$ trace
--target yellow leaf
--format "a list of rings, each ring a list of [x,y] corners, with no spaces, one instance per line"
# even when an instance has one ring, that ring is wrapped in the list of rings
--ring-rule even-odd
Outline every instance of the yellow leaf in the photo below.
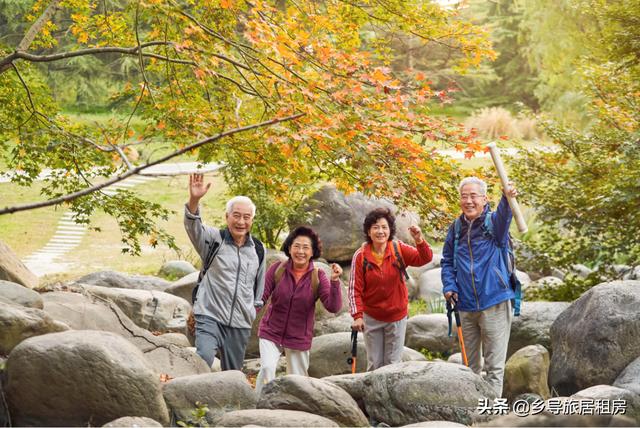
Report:
[[[221,0],[220,3],[221,8],[225,9],[229,9],[233,7],[233,3],[232,0]]]

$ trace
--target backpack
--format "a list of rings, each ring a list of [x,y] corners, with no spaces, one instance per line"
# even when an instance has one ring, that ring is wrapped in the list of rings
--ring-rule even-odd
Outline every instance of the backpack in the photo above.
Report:
[[[286,267],[287,261],[282,261],[274,273],[274,287],[271,293],[272,297],[276,289],[284,274]],[[318,299],[319,273],[319,268],[315,267],[312,272],[311,282],[311,286],[314,298],[314,301]]]
[[[509,276],[509,283],[516,296],[512,300],[514,316],[519,316],[521,307],[522,295],[522,285],[516,274],[515,258],[515,254],[513,250],[513,242],[510,232],[509,237],[506,247],[504,249],[507,259],[507,265]],[[454,243],[453,262],[454,272],[456,271],[457,263],[457,258],[456,258],[461,232],[461,221],[459,217],[454,221]],[[493,227],[491,216],[491,210],[485,216],[484,222],[482,228],[484,235],[493,240],[494,238]],[[500,246],[498,247],[502,249],[504,247]]]
[[[393,252],[395,259],[394,265],[398,268],[405,280],[409,280],[409,276],[406,270],[406,266],[403,258],[399,248],[399,244],[397,240],[392,241]],[[363,278],[371,264],[370,263],[363,254]],[[363,248],[367,244],[363,244]]]
[[[216,256],[221,246],[221,245],[229,234],[228,229],[223,229],[220,231],[221,239],[219,243],[213,240],[209,247],[209,250],[203,264],[202,270],[200,272],[196,285],[192,291],[192,303],[195,304],[197,297],[197,292],[201,282]],[[254,246],[259,262],[259,266],[262,265],[265,255],[265,251],[263,243],[259,240],[252,236],[254,242]],[[257,288],[257,283],[254,286],[254,295]],[[257,276],[255,281],[257,282]]]

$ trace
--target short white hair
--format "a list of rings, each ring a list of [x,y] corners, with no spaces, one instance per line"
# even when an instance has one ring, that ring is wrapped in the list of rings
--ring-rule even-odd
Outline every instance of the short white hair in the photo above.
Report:
[[[477,177],[466,177],[460,182],[459,187],[459,192],[462,193],[462,191],[463,187],[469,184],[476,184],[480,186],[481,194],[482,195],[486,196],[487,192],[487,185],[484,181]]]
[[[226,204],[226,213],[227,215],[231,214],[236,203],[243,203],[248,204],[251,208],[251,214],[254,218],[256,210],[256,207],[252,200],[245,196],[235,196],[229,200]]]

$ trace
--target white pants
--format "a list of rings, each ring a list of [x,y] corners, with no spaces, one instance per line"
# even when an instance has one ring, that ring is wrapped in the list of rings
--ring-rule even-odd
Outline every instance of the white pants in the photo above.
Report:
[[[463,336],[470,368],[479,375],[483,369],[486,373],[485,379],[491,386],[499,398],[502,394],[505,363],[512,319],[512,313],[510,299],[479,312],[460,312]]]
[[[365,313],[363,318],[365,327],[364,332],[365,348],[366,346],[368,365],[367,370],[371,371],[386,365],[400,363],[402,359],[407,321],[407,317],[395,322],[383,322],[371,317]]]
[[[309,350],[305,351],[294,350],[287,348],[283,348],[269,340],[260,338],[259,340],[260,358],[260,371],[256,380],[256,391],[259,397],[264,385],[275,379],[277,364],[284,349],[286,359],[286,374],[292,374],[308,376],[309,358]]]

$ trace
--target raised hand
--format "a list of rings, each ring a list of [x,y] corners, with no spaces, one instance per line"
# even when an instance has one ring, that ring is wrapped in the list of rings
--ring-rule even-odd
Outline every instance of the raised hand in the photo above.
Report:
[[[343,270],[340,265],[339,265],[335,263],[331,264],[332,273],[331,274],[331,281],[335,281],[339,278],[343,271]]]
[[[514,198],[517,196],[518,192],[516,188],[513,183],[514,182],[509,182],[508,185],[507,189],[503,189],[503,193],[508,197],[510,197]]]
[[[190,198],[199,200],[206,194],[211,186],[211,183],[207,183],[205,186],[203,174],[194,173],[189,175],[189,192]]]
[[[410,233],[416,244],[421,244],[424,239],[421,231],[419,227],[415,225],[411,225],[408,229]]]

